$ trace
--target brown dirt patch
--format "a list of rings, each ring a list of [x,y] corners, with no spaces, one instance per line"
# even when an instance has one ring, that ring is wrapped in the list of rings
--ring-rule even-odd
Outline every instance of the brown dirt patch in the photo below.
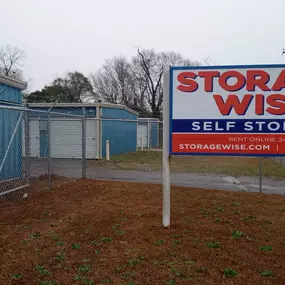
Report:
[[[0,284],[113,284],[234,284],[285,284],[284,266],[285,262],[285,197],[280,196],[193,189],[178,187],[172,188],[172,224],[170,229],[163,229],[161,224],[162,200],[161,186],[155,185],[97,181],[91,180],[80,180],[60,186],[52,191],[1,208],[0,229]],[[237,272],[237,276],[225,278],[223,272],[225,268],[231,268]],[[232,231],[239,231],[235,235],[241,237],[236,239],[232,237]],[[262,276],[261,272],[266,275],[274,276]]]

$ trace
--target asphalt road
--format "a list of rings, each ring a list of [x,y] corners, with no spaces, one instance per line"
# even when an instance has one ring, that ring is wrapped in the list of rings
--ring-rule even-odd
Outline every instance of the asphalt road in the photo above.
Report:
[[[233,177],[224,175],[188,173],[171,173],[171,183],[172,185],[223,190],[236,191],[259,192],[259,177]],[[150,171],[152,172],[135,170],[118,170],[105,167],[87,167],[86,172],[87,178],[102,180],[126,181],[133,182],[162,184],[162,175],[161,171]],[[69,178],[80,178],[82,174],[82,167],[81,160],[63,159],[52,159],[52,173]],[[262,182],[262,193],[281,194],[285,194],[285,180],[275,180],[264,178]],[[48,161],[44,159],[31,159],[31,175],[38,176],[48,172]]]

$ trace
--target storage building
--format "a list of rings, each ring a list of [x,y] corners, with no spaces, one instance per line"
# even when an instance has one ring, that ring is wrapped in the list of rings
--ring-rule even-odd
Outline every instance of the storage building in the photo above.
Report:
[[[28,107],[34,111],[30,115],[30,134],[31,156],[36,157],[47,157],[48,153],[48,139],[51,147],[50,153],[52,158],[82,158],[82,118],[79,116],[84,116],[86,124],[86,157],[89,159],[102,158],[106,156],[106,141],[110,140],[110,155],[118,155],[123,153],[136,151],[137,143],[137,112],[134,111],[124,106],[115,104],[95,103],[58,103],[54,105],[47,103],[31,103]],[[50,138],[48,135],[48,122],[47,118],[48,110],[50,110]]]
[[[26,84],[25,83],[6,76],[0,75],[0,148],[0,181],[23,177],[22,176],[22,124],[24,116],[23,112],[15,109],[22,105],[22,90],[26,88]],[[12,106],[17,107],[14,109],[8,109],[7,107]]]

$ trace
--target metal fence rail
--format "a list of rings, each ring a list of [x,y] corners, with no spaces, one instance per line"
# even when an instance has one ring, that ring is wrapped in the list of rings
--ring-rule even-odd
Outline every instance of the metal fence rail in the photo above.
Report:
[[[0,105],[1,130],[0,137],[0,203],[8,203],[52,188],[66,182],[81,178],[85,178],[152,183],[162,183],[162,147],[163,125],[159,120],[145,119],[133,120],[118,118],[86,117],[84,111],[82,115],[77,115],[32,109],[24,107]],[[284,158],[230,157],[196,156],[172,156],[171,161],[171,184],[203,188],[261,192],[285,194],[285,167]]]

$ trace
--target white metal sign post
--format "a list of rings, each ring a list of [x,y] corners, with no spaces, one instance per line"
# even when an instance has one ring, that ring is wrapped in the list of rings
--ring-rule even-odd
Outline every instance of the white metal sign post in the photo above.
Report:
[[[163,227],[170,227],[170,155],[213,155],[236,156],[285,156],[285,65],[241,65],[239,66],[201,66],[175,67],[165,66],[164,71],[163,128]]]
[[[170,66],[164,66],[164,82],[163,97],[164,95],[163,104],[163,227],[170,227],[170,152],[169,154],[170,147],[170,143],[169,139],[170,135],[170,95]]]

